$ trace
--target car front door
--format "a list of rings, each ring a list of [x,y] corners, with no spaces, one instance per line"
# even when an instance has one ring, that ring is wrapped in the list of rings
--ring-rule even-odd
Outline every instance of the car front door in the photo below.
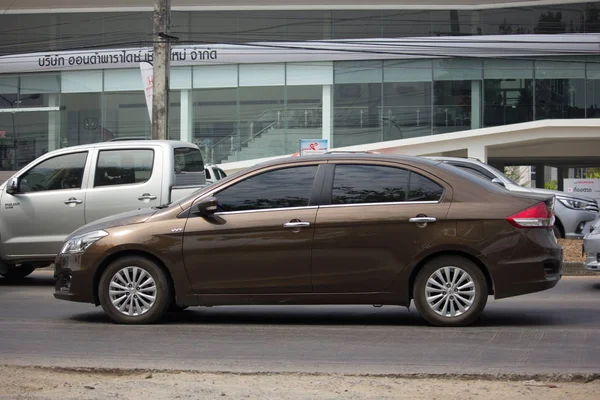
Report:
[[[56,156],[42,161],[18,176],[18,192],[12,195],[7,193],[7,187],[2,195],[0,230],[5,256],[12,257],[31,256],[45,258],[51,258],[57,254],[64,239],[73,231],[85,224],[84,207],[86,199],[85,184],[89,168],[88,151],[81,151]]]
[[[161,201],[163,174],[161,149],[157,147],[136,147],[100,150],[94,160],[93,174],[91,174],[85,210],[86,223],[105,217],[123,212],[160,205]]]
[[[389,288],[396,277],[435,236],[439,231],[456,227],[445,220],[450,206],[451,190],[422,171],[417,172],[409,167],[403,168],[393,165],[359,164],[329,164],[323,199],[330,199],[329,204],[320,206],[317,216],[313,248],[312,271],[313,291],[320,293],[380,292]]]
[[[190,214],[185,229],[183,248],[184,262],[194,291],[199,293],[250,294],[287,293],[305,293],[311,291],[310,272],[311,251],[317,207],[314,203],[313,188],[318,185],[317,172],[320,165],[312,164],[270,170],[247,177],[243,177],[215,193],[219,205],[218,212],[212,217],[207,218]]]

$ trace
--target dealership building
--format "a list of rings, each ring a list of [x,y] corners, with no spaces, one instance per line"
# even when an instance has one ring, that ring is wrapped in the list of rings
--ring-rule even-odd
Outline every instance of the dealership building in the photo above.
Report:
[[[227,171],[242,168],[263,159],[297,153],[300,139],[327,139],[329,148],[378,151],[388,153],[474,157],[500,167],[510,165],[534,165],[538,187],[551,177],[572,177],[580,167],[600,167],[600,1],[492,0],[376,0],[372,1],[312,0],[172,0],[171,35],[176,37],[171,58],[169,138],[198,143],[207,161],[222,164]],[[152,59],[152,0],[55,0],[2,1],[0,17],[0,171],[15,171],[45,152],[62,147],[126,137],[149,136],[150,122],[139,65]]]

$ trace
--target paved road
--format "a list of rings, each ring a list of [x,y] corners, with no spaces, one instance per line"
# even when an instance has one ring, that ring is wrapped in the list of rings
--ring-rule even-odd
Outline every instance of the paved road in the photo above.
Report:
[[[457,329],[440,329],[425,325],[414,310],[395,307],[374,308],[369,306],[300,307],[296,306],[198,308],[172,315],[162,324],[150,326],[122,326],[111,324],[101,310],[90,305],[59,301],[52,298],[52,278],[49,272],[39,271],[21,285],[10,285],[0,278],[0,364],[78,366],[114,368],[191,369],[210,371],[297,371],[398,374],[409,373],[522,373],[600,373],[600,276],[564,278],[553,290],[527,296],[490,302],[482,319],[473,327]]]

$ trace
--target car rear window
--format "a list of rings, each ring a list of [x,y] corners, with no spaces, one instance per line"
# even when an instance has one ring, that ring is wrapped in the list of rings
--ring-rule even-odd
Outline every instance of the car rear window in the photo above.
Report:
[[[437,167],[468,181],[474,184],[484,187],[489,190],[495,192],[503,194],[507,191],[505,188],[497,184],[493,183],[489,180],[483,179],[480,177],[455,166],[450,165],[443,162],[440,162]]]
[[[206,178],[203,159],[199,149],[191,147],[179,147],[174,149],[175,175],[175,186],[191,186],[202,185],[206,183]]]

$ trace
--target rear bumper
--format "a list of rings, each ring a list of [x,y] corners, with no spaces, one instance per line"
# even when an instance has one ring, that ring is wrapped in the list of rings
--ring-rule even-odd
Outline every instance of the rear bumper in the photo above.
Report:
[[[553,288],[562,278],[564,249],[558,245],[550,231],[539,229],[532,229],[524,231],[516,246],[512,249],[490,269],[494,286],[494,294],[497,299],[537,292]]]

